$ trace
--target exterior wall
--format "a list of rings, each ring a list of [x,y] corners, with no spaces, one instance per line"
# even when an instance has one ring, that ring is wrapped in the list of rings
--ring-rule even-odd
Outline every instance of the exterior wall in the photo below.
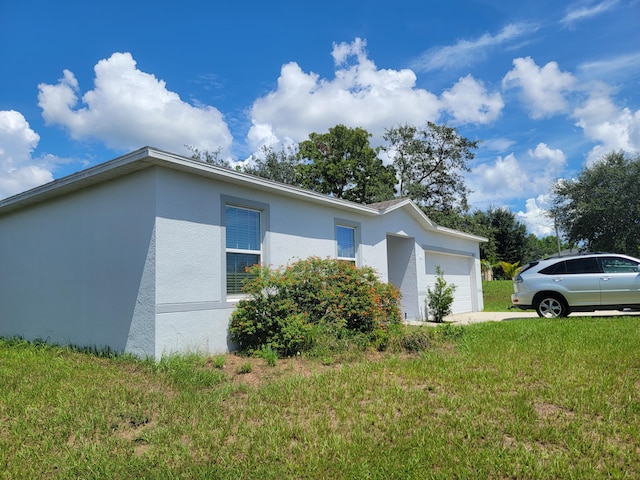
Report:
[[[403,290],[403,312],[408,320],[423,318],[426,289],[435,279],[426,266],[431,251],[459,254],[471,260],[474,291],[473,310],[482,310],[479,251],[477,242],[426,230],[404,207],[380,217],[345,208],[325,206],[269,191],[159,167],[151,167],[0,217],[0,335],[40,338],[56,343],[110,348],[159,359],[162,355],[186,351],[210,353],[226,352],[234,348],[228,337],[228,321],[238,299],[226,295],[224,203],[262,209],[263,239],[262,262],[275,268],[308,256],[337,257],[336,225],[343,224],[357,227],[357,264],[374,267],[383,281],[391,281]]]
[[[191,175],[159,169],[156,174],[158,198],[157,204],[156,251],[156,357],[179,351],[226,352],[234,348],[228,337],[228,321],[238,298],[227,297],[225,281],[225,233],[222,219],[225,203],[230,202],[236,205],[264,209],[262,219],[265,234],[263,240],[263,263],[278,267],[309,256],[336,257],[335,226],[336,212],[313,204],[302,204],[280,195]]]
[[[107,346],[116,351],[128,351],[141,356],[154,355],[155,263],[155,183],[153,173],[148,171],[134,174],[0,217],[0,336],[20,336],[30,340],[41,339],[54,343],[103,348]]]

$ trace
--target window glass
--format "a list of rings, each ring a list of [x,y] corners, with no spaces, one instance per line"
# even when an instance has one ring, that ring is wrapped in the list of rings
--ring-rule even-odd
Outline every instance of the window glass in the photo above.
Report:
[[[617,257],[599,257],[600,264],[604,273],[631,273],[638,272],[638,264],[628,259]]]
[[[260,211],[236,207],[226,206],[226,247],[229,248],[251,250],[260,250]]]
[[[556,263],[545,268],[540,271],[541,274],[550,275],[565,274],[566,272],[566,266],[564,261],[560,261]]]
[[[338,253],[337,251],[338,258],[343,259],[355,260],[356,247],[355,242],[355,230],[353,227],[337,226],[336,233],[337,239]]]
[[[566,260],[566,265],[567,273],[570,274],[596,273],[600,273],[600,269],[597,262],[594,258],[579,258],[579,259]]]
[[[231,206],[226,206],[225,212],[226,230],[226,268],[227,294],[241,294],[243,284],[250,276],[248,268],[261,262],[261,238],[260,211]]]

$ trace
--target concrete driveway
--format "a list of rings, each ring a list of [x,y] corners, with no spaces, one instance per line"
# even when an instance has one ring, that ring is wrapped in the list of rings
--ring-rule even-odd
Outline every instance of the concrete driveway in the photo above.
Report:
[[[535,311],[512,310],[508,312],[474,312],[451,315],[444,318],[445,322],[459,325],[463,325],[491,321],[505,321],[519,319],[524,319],[528,318],[535,319],[539,318]],[[601,311],[582,313],[574,313],[569,315],[569,317],[587,317],[592,316],[607,317],[630,316],[640,316],[640,311],[626,311]],[[411,322],[414,324],[439,325],[433,322]]]

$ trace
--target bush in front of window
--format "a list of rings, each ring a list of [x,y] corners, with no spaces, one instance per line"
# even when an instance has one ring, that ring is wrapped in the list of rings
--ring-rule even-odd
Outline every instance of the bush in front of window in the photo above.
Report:
[[[368,336],[373,341],[387,331],[389,326],[400,324],[399,291],[391,285],[380,281],[375,271],[369,267],[357,267],[350,262],[312,257],[292,264],[283,269],[273,269],[263,266],[250,267],[251,278],[244,286],[243,291],[248,297],[241,300],[232,315],[230,326],[230,337],[239,344],[241,351],[252,353],[267,345],[282,355],[290,355],[307,350],[313,346],[313,338],[318,326],[323,326],[322,330],[341,337],[350,333]]]

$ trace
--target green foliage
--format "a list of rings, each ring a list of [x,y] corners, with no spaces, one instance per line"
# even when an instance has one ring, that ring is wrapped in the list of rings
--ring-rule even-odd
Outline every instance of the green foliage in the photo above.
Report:
[[[192,153],[191,158],[202,162],[219,166],[227,168],[231,168],[231,163],[227,160],[222,158],[221,153],[221,149],[220,147],[214,150],[201,150],[193,146],[187,145],[186,144],[186,148]]]
[[[452,310],[451,307],[453,303],[454,299],[453,295],[456,289],[456,285],[449,285],[444,278],[444,273],[439,265],[436,268],[436,281],[433,291],[429,288],[427,289],[426,310],[432,315],[435,322],[439,323],[443,321],[444,317],[450,314]]]
[[[309,349],[313,338],[318,338],[318,325],[325,332],[331,332],[335,337],[345,336],[348,332],[372,335],[378,330],[384,330],[391,324],[400,324],[399,293],[396,288],[379,280],[374,270],[368,267],[359,268],[350,263],[333,259],[322,259],[313,257],[295,263],[283,269],[275,270],[262,266],[255,266],[250,268],[253,277],[242,290],[249,296],[240,301],[232,316],[229,329],[232,339],[238,342],[241,350],[253,352],[267,345],[282,355],[290,355]]]
[[[612,152],[591,166],[584,169],[574,181],[560,180],[554,186],[555,199],[553,211],[562,229],[570,241],[579,244],[588,250],[614,252],[640,256],[640,188],[637,183],[640,176],[640,155],[630,158],[626,157],[623,152]]]
[[[213,357],[213,364],[214,368],[221,369],[223,369],[226,362],[226,355],[222,354],[218,354]]]
[[[264,344],[255,354],[259,357],[264,359],[268,365],[273,367],[277,364],[278,353],[269,346]]]
[[[310,133],[309,139],[300,143],[298,155],[303,162],[298,169],[303,187],[340,198],[360,203],[370,203],[388,200],[394,198],[396,178],[393,167],[384,165],[377,155],[377,150],[372,148],[369,143],[370,133],[361,128],[349,128],[343,125],[337,125],[324,134]]]
[[[283,183],[296,186],[300,186],[299,175],[298,171],[300,162],[297,157],[297,153],[293,147],[286,148],[282,147],[278,152],[272,147],[263,146],[258,155],[252,155],[253,162],[243,168],[244,172]]]
[[[468,190],[464,182],[463,172],[469,171],[468,162],[474,158],[474,151],[479,143],[460,136],[455,128],[428,122],[424,128],[407,125],[387,129],[384,138],[389,144],[385,149],[393,159],[393,163],[400,181],[400,197],[407,196],[426,209],[428,215],[435,217],[437,212],[464,211],[468,210],[467,199]]]
[[[252,372],[252,366],[251,362],[244,362],[238,369],[238,373],[241,374],[247,374]]]
[[[519,267],[520,263],[519,261],[514,263],[510,263],[505,261],[498,262],[498,266],[504,275],[505,279],[510,280],[514,277]]]

